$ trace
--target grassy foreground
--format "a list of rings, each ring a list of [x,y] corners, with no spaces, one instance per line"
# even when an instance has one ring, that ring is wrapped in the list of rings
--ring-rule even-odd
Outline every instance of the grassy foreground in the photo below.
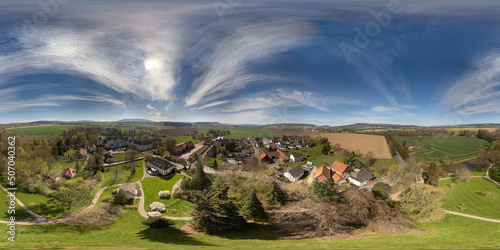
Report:
[[[186,222],[177,221],[175,227],[168,229],[151,229],[141,224],[144,219],[139,215],[135,206],[127,211],[122,219],[110,225],[91,228],[78,228],[61,225],[27,226],[18,225],[16,244],[1,240],[0,247],[31,248],[50,248],[55,246],[63,248],[95,248],[99,247],[124,249],[129,248],[197,249],[302,249],[355,248],[374,248],[385,249],[389,247],[396,248],[499,248],[498,234],[500,236],[500,226],[496,223],[487,222],[451,215],[447,215],[442,222],[416,225],[416,231],[402,235],[357,237],[339,240],[330,239],[278,240],[269,230],[254,229],[244,232],[221,236],[193,235],[184,233],[178,229]]]

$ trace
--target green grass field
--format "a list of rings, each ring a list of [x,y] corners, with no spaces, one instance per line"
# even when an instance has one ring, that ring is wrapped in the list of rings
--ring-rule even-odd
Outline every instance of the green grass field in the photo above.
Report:
[[[139,160],[134,162],[139,166],[134,174],[129,170],[127,164],[122,164],[114,166],[109,167],[105,167],[104,176],[103,180],[101,181],[100,188],[107,186],[122,183],[129,183],[138,181],[143,175],[143,160]],[[118,175],[116,171],[118,167]],[[130,164],[132,163],[127,163]]]
[[[17,222],[26,221],[34,221],[35,217],[30,214],[23,209],[18,205],[15,206],[15,212],[13,213],[9,213],[9,206],[10,198],[6,196],[8,195],[7,194],[4,190],[0,190],[0,220],[10,221],[10,217],[14,215],[16,223]]]
[[[486,147],[489,143],[486,141],[481,139],[462,136],[440,137],[412,137],[394,136],[394,139],[401,144],[405,141],[410,144],[414,145],[419,144],[424,148],[419,151],[412,151],[424,162],[441,161],[445,155],[449,156],[450,161],[455,162],[475,157],[478,149]]]
[[[192,204],[187,201],[170,197],[169,199],[160,199],[158,195],[159,191],[166,190],[172,191],[172,188],[178,180],[182,179],[184,175],[176,175],[169,178],[145,178],[142,183],[143,188],[145,196],[145,209],[147,212],[151,211],[149,207],[150,204],[156,201],[165,204],[167,210],[163,215],[170,216],[179,216],[177,217],[191,216],[190,213],[192,208]],[[169,211],[169,209],[176,209],[173,211]],[[174,211],[177,210],[177,212]]]
[[[198,140],[199,139],[194,139],[190,136],[171,136],[167,137],[158,137],[161,138],[164,142],[166,138],[172,138],[176,139],[176,144],[179,144],[185,142],[191,141],[195,144],[196,144],[202,141]]]
[[[24,126],[21,128],[15,128],[15,127],[7,129],[7,133],[10,134],[17,136],[26,135],[24,136],[46,135],[56,135],[60,134],[64,131],[67,131],[71,129],[71,128],[78,127],[77,125],[51,125],[47,126],[35,126],[37,127]]]
[[[249,127],[219,127],[199,126],[194,127],[199,130],[199,133],[204,133],[202,134],[207,135],[208,130],[212,129],[217,131],[218,130],[228,130],[232,133],[228,136],[235,138],[236,139],[254,137],[264,137],[268,138],[277,137],[281,137],[280,135],[275,133],[268,129],[257,128]]]
[[[115,162],[118,162],[125,161],[125,154],[123,153],[116,153],[118,154],[113,154],[114,159],[115,157]],[[142,153],[138,153],[135,158],[143,157],[144,155]]]
[[[440,181],[440,186],[446,191],[446,195],[443,200],[443,207],[448,210],[493,219],[500,219],[500,210],[498,209],[500,206],[500,188],[493,183],[483,178],[472,178],[466,183],[454,183],[449,179]],[[486,197],[486,193],[488,190],[494,193],[495,197],[490,199]],[[450,189],[450,185],[454,185],[454,187]]]
[[[416,231],[401,235],[355,237],[351,239],[324,239],[278,240],[273,231],[255,227],[245,231],[232,233],[223,236],[193,235],[182,232],[178,229],[187,222],[177,221],[172,228],[164,229],[152,229],[140,223],[145,220],[138,214],[136,206],[127,209],[122,219],[107,226],[84,228],[72,227],[61,225],[49,225],[29,226],[17,225],[16,230],[17,234],[16,243],[12,243],[6,240],[0,242],[0,247],[17,248],[52,248],[56,245],[60,248],[93,248],[136,249],[140,248],[159,249],[329,249],[333,248],[344,249],[384,249],[391,248],[395,249],[452,248],[489,248],[493,249],[500,248],[500,242],[497,237],[500,233],[500,228],[497,223],[486,222],[452,215],[447,215],[443,221],[436,223],[415,225]]]

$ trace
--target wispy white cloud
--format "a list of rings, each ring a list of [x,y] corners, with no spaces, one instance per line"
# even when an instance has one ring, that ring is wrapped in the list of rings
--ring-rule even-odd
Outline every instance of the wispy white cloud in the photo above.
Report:
[[[500,113],[500,48],[490,52],[476,61],[474,69],[467,73],[461,76],[447,89],[438,102],[438,108],[443,112],[450,116],[465,116],[486,113]]]
[[[232,22],[239,24],[233,27],[228,23],[224,23],[228,35],[224,37],[218,42],[210,55],[207,55],[205,60],[210,62],[207,69],[202,75],[195,79],[189,92],[184,101],[187,107],[202,103],[229,95],[240,89],[247,87],[250,84],[256,84],[263,81],[272,82],[278,81],[282,82],[295,81],[286,77],[271,74],[261,75],[250,74],[245,68],[248,63],[265,58],[270,55],[287,51],[302,45],[309,41],[313,29],[307,23],[288,18],[275,18],[260,21],[254,18],[250,19],[243,18],[232,20]]]
[[[222,101],[218,101],[206,104],[198,108],[197,109],[197,110],[201,110],[203,109],[212,107],[217,106],[228,103],[229,102],[231,101],[229,100],[226,100]]]

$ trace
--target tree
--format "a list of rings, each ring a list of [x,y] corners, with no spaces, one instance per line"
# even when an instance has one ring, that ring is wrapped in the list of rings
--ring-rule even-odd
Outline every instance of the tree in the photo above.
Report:
[[[436,163],[432,162],[428,168],[427,173],[427,184],[437,187],[439,186],[439,178],[438,167]]]
[[[228,152],[234,152],[236,147],[236,143],[232,140],[229,141],[225,144],[224,149]]]
[[[214,159],[212,166],[213,169],[218,169],[218,164],[216,159]]]
[[[138,152],[134,150],[128,150],[128,151],[124,153],[124,157],[125,161],[131,161],[137,157]]]
[[[382,182],[378,182],[380,183],[377,183],[373,186],[372,191],[377,198],[385,199],[389,198],[389,193],[391,189],[390,185],[387,184]]]
[[[466,168],[461,168],[457,170],[456,169],[455,175],[456,181],[461,182],[467,182],[470,178],[470,171]]]
[[[443,157],[442,162],[445,166],[448,166],[450,163],[449,155],[447,154],[446,153]]]
[[[247,219],[249,220],[260,221],[266,221],[268,218],[267,214],[266,214],[261,202],[260,202],[255,193],[256,192],[251,192],[251,194],[247,195],[247,197],[243,200],[240,211],[243,216]]]
[[[58,191],[53,192],[50,202],[54,202],[62,204],[67,204],[69,209],[72,209],[72,206],[82,204],[87,196],[82,184],[82,180],[75,180],[68,183],[66,187],[60,187]]]
[[[98,147],[97,151],[99,154],[104,155],[106,151],[104,147],[100,146],[101,147]]]
[[[274,181],[270,183],[270,188],[266,195],[267,197],[268,202],[272,204],[279,204],[284,205],[286,197],[286,195],[284,191],[280,188],[276,181]]]
[[[321,182],[317,180],[314,181],[310,188],[312,194],[321,199],[324,199],[330,201],[336,200],[338,198],[336,193],[337,189],[337,185],[335,183],[332,178],[327,178],[326,182]]]
[[[399,197],[402,202],[401,211],[406,214],[409,215],[412,220],[419,223],[427,223],[436,222],[440,220],[444,217],[444,213],[442,209],[440,200],[442,196],[442,194],[435,192],[431,192],[428,188],[417,185],[412,185],[401,193]]]
[[[225,234],[223,233],[238,231],[244,228],[246,221],[238,212],[238,208],[232,203],[228,196],[228,186],[223,184],[219,184],[211,187],[208,192],[199,191],[195,191],[193,199],[194,207],[191,213],[193,217],[193,221],[191,226],[195,231],[211,234]]]
[[[113,200],[113,204],[120,205],[124,205],[129,203],[129,200],[126,194],[125,193],[122,189],[119,189],[119,190],[115,196]]]
[[[150,218],[145,221],[142,222],[143,224],[148,226],[152,228],[167,228],[175,224],[170,220],[166,218],[160,217],[156,217],[158,218]]]
[[[375,162],[374,153],[370,151],[364,156],[364,164],[368,167],[372,167]]]
[[[201,191],[209,188],[211,184],[211,181],[206,174],[203,169],[203,165],[198,161],[196,164],[195,175],[194,173],[193,178],[183,181],[181,187],[184,192],[197,190]]]
[[[399,165],[394,165],[390,167],[388,171],[388,178],[395,184],[401,180],[404,174],[404,168]]]
[[[329,144],[324,144],[322,150],[321,149],[322,154],[326,155],[330,152],[331,148]]]

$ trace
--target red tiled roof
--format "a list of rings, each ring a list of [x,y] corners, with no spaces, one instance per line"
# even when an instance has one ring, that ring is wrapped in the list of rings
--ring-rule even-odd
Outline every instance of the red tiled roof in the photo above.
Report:
[[[326,166],[322,165],[322,166],[318,168],[314,174],[313,179],[317,179],[322,182],[324,182],[328,179],[326,178],[331,178],[330,168],[329,170]]]
[[[67,174],[69,176],[74,176],[76,174],[76,170],[72,168],[65,168],[62,173],[63,174]]]
[[[336,161],[332,164],[331,168],[332,170],[341,175],[343,174],[348,166],[345,164],[338,161]]]
[[[345,180],[345,177],[342,175],[340,175],[336,173],[332,176],[332,178],[334,181],[335,182],[342,181],[340,180]]]

